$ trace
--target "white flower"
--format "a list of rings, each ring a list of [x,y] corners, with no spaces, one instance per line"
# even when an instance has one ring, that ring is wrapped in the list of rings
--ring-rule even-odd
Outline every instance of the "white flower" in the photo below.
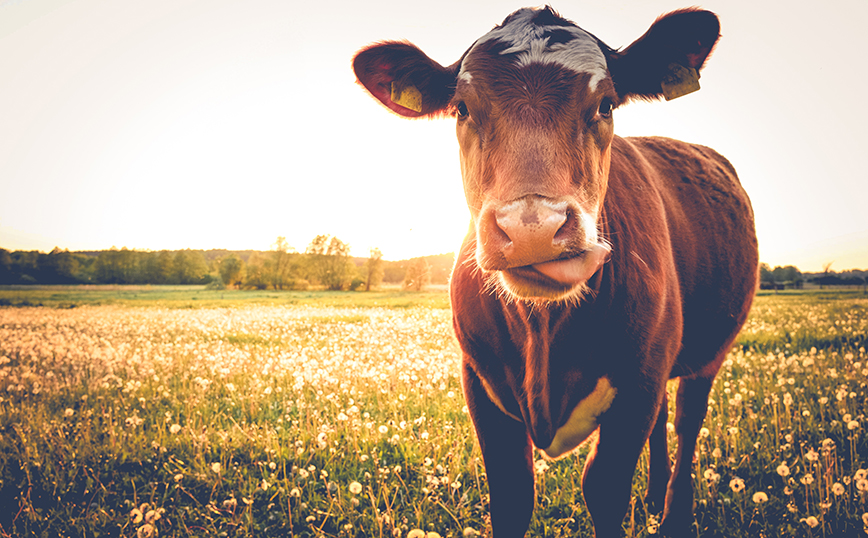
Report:
[[[355,481],[354,481],[349,484],[348,489],[351,494],[356,495],[360,494],[362,491],[362,486],[359,482]]]
[[[172,425],[171,425],[169,430],[171,434],[176,434],[183,428],[178,424],[174,424]]]
[[[753,495],[752,499],[755,504],[761,504],[768,501],[768,496],[763,492],[757,492]]]
[[[211,464],[211,469],[213,473],[220,474],[221,472],[222,467],[219,462],[215,462]]]

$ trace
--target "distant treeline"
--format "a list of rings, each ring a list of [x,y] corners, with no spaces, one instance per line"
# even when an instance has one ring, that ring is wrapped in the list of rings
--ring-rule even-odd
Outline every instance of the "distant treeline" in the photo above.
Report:
[[[297,252],[281,236],[270,251],[232,251],[221,249],[205,250],[149,251],[112,248],[104,251],[74,252],[57,248],[48,253],[36,251],[11,251],[0,248],[0,285],[53,284],[168,284],[222,286],[253,289],[369,289],[378,287],[381,283],[402,284],[407,288],[420,289],[429,284],[447,284],[454,257],[452,253],[395,261],[385,261],[379,249],[372,249],[368,258],[350,257],[348,245],[333,236],[317,236],[303,253]]]
[[[847,270],[839,273],[831,270],[831,264],[827,264],[823,272],[815,273],[802,273],[796,266],[777,266],[772,269],[768,264],[762,263],[760,269],[760,289],[783,289],[787,288],[800,289],[807,285],[820,286],[865,286],[868,282],[868,270]]]

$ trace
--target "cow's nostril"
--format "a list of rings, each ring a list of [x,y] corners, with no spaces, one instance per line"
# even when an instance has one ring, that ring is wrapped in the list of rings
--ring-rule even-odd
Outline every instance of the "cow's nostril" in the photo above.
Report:
[[[567,241],[577,230],[579,225],[575,213],[572,209],[568,209],[566,213],[566,218],[564,222],[556,232],[553,238],[553,242],[560,242]]]

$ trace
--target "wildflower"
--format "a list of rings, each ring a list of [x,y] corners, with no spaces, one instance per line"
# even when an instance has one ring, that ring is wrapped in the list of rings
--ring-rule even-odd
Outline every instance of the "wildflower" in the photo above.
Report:
[[[863,479],[856,480],[856,486],[859,491],[864,492],[868,491],[868,480],[867,480],[863,478]]]
[[[179,473],[174,476],[174,481],[176,482],[180,482],[183,478],[183,474],[181,473]]]
[[[868,470],[862,469],[856,471],[854,475],[854,479],[857,480],[864,479],[868,478]]]
[[[133,523],[136,524],[140,523],[143,519],[144,516],[142,512],[139,508],[134,508],[130,513],[130,515],[133,519]]]
[[[778,466],[776,470],[778,474],[782,477],[786,477],[790,475],[790,470],[788,466],[784,463],[783,463]]]
[[[854,430],[858,428],[859,426],[859,422],[855,420],[851,420],[853,421],[848,422],[847,425],[848,430]]]
[[[712,458],[713,456],[716,460],[717,459],[721,458],[722,454],[722,452],[720,448],[715,448],[712,452]]]
[[[745,485],[742,479],[738,477],[735,477],[730,481],[729,486],[734,493],[739,493],[744,489]]]
[[[756,504],[760,504],[764,503],[768,501],[768,496],[763,492],[756,492],[752,497],[753,502]]]
[[[64,412],[64,416],[68,418],[73,416],[74,414],[74,410],[71,408],[66,408]]]
[[[813,475],[809,473],[801,478],[800,477],[800,482],[804,485],[809,485],[813,483],[814,479]]]
[[[171,425],[169,430],[171,434],[176,434],[183,428],[178,424],[174,424],[172,425]]]
[[[793,399],[790,393],[789,392],[785,393],[785,394],[783,398],[783,402],[786,407],[790,407],[793,403]]]
[[[868,527],[868,513],[863,513],[861,517],[865,526]]]
[[[426,533],[420,529],[416,528],[409,531],[406,537],[407,538],[424,538],[426,537]]]
[[[234,496],[230,498],[223,501],[222,504],[223,508],[227,510],[233,511],[236,509],[237,505],[237,500]]]
[[[322,432],[318,434],[316,441],[320,449],[325,449],[328,445],[326,432]]]
[[[708,428],[702,427],[699,433],[699,437],[703,439],[708,438],[710,434],[710,432]]]
[[[261,482],[260,487],[263,491],[267,491],[269,489],[270,485],[264,478]]]
[[[379,426],[378,430],[380,434],[387,434],[388,432],[388,428],[386,425],[383,425]]]
[[[310,515],[306,517],[306,521],[307,523],[311,523],[315,521],[316,520],[315,516],[311,515]]]
[[[152,538],[157,536],[157,532],[155,527],[150,524],[146,524],[137,529],[137,538]]]
[[[426,533],[425,538],[441,538],[441,535],[438,533],[434,531],[428,531],[430,532]]]
[[[465,527],[462,532],[463,538],[474,538],[480,534],[477,530],[471,527]]]
[[[351,494],[356,495],[360,494],[362,491],[362,486],[359,482],[355,481],[354,481],[349,484],[348,489]]]
[[[541,475],[545,473],[549,468],[548,463],[544,460],[537,460],[534,464],[534,469],[536,474]]]
[[[289,495],[289,496],[294,498],[298,498],[301,496],[301,492],[299,488],[295,487],[290,490]]]
[[[812,516],[807,517],[809,518],[805,518],[801,520],[799,520],[807,524],[809,527],[814,528],[818,526],[819,522],[816,517]]]
[[[845,491],[845,490],[844,486],[840,483],[836,482],[831,488],[833,493],[837,496],[841,496]]]
[[[213,473],[220,474],[221,472],[222,467],[219,462],[215,462],[211,464],[211,469]]]

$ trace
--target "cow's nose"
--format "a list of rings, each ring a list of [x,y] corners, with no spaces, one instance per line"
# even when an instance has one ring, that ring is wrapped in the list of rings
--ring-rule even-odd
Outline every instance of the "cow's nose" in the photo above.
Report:
[[[575,231],[578,225],[569,203],[565,201],[557,201],[538,196],[528,196],[491,209],[489,216],[490,228],[485,232],[487,246],[503,257],[508,266],[527,265],[556,258],[566,249],[571,230]]]

